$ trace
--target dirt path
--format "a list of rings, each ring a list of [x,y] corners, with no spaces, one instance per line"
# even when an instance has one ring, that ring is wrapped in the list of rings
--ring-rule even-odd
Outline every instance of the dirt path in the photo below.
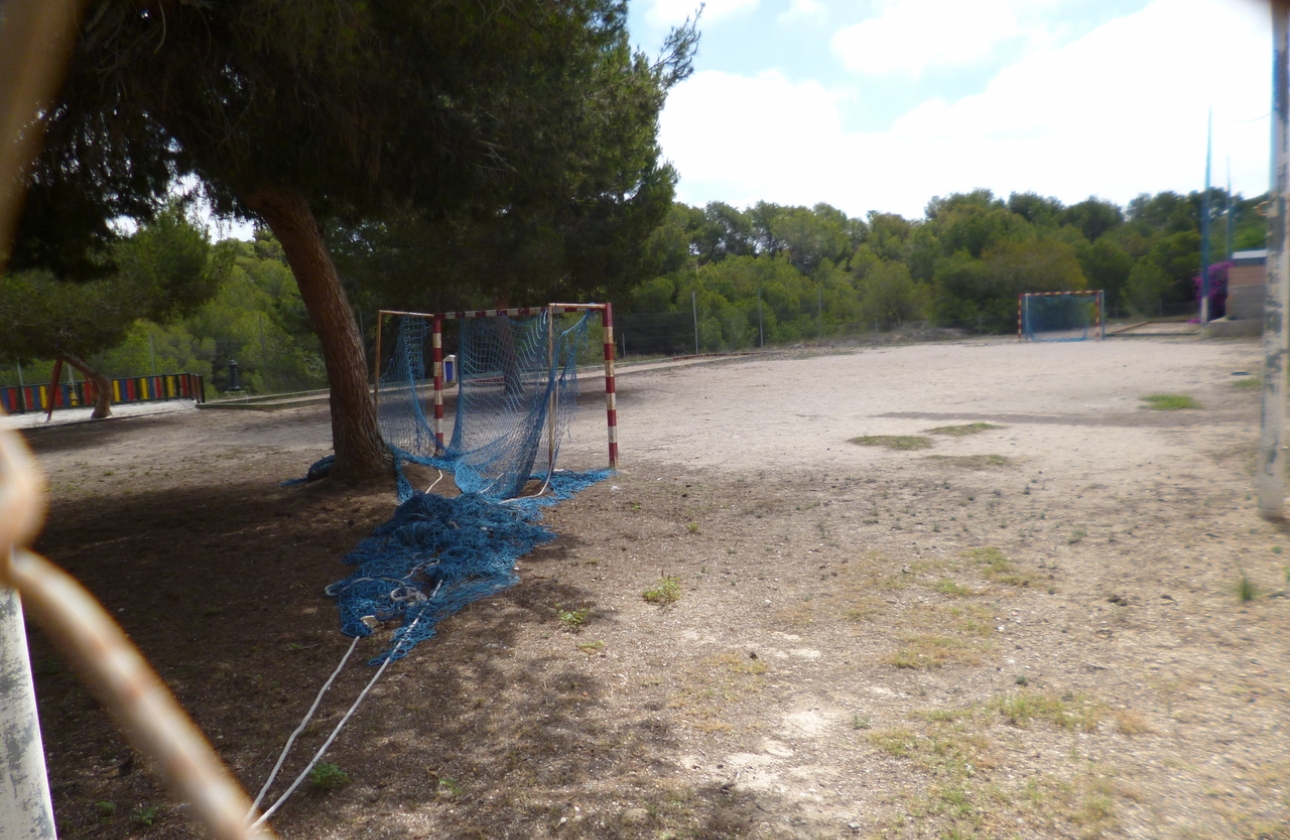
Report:
[[[880,348],[828,355],[802,353],[624,375],[619,384],[623,471],[546,516],[560,539],[520,561],[522,584],[449,620],[380,684],[328,756],[351,780],[333,791],[312,785],[275,822],[284,837],[628,837],[1289,837],[1288,646],[1285,533],[1257,519],[1250,493],[1259,390],[1237,385],[1258,369],[1255,343],[1134,339],[1055,346],[993,341]],[[50,478],[55,503],[42,548],[82,578],[119,617],[252,790],[346,645],[322,587],[346,573],[338,558],[391,513],[385,489],[279,488],[329,448],[324,409],[268,414],[193,412],[28,432]],[[183,808],[168,802],[40,637],[33,644],[62,837],[190,837]],[[564,465],[577,468],[603,464],[603,402],[588,388]],[[307,747],[318,743],[371,672],[362,666],[342,676]],[[1202,409],[1149,412],[1139,399],[1150,393],[1190,394]],[[662,607],[642,597],[663,578],[675,578],[681,599]],[[903,450],[848,442],[856,436],[909,438]],[[1244,603],[1234,590],[1243,573],[1260,594]],[[989,423],[971,435],[928,430]],[[558,616],[586,610],[581,627]]]

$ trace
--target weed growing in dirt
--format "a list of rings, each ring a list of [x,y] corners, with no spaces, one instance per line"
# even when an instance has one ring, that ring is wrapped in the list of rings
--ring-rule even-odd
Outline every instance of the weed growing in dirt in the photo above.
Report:
[[[943,595],[955,597],[966,597],[975,594],[969,589],[948,578],[941,578],[935,585],[934,590]]]
[[[338,766],[327,762],[320,762],[309,772],[309,780],[316,789],[323,790],[332,790],[342,787],[351,781],[349,774]]]
[[[928,635],[921,635],[907,638],[904,645],[885,659],[886,663],[902,669],[930,669],[952,664],[976,665],[980,663],[979,651],[985,647],[983,643],[970,643],[962,640],[944,636]]]
[[[989,580],[1011,586],[1026,587],[1032,582],[1030,576],[1015,569],[1012,563],[998,549],[991,547],[973,548],[964,552],[964,556],[973,561],[984,566],[983,576]]]
[[[1237,379],[1232,383],[1234,388],[1240,390],[1253,390],[1260,389],[1263,383],[1261,379],[1257,377]]]
[[[554,609],[557,618],[565,628],[571,632],[577,632],[589,618],[591,614],[590,610],[586,608],[578,609],[566,609],[557,604]]]
[[[964,436],[981,433],[985,431],[1001,429],[1006,427],[985,422],[976,422],[967,424],[937,427],[925,430],[927,434],[937,434],[953,436]]]
[[[978,455],[954,456],[932,455],[925,457],[950,465],[970,469],[984,469],[1007,466],[1012,463],[1007,457],[997,454],[983,454]]]
[[[692,521],[687,524],[686,528],[688,533],[693,534],[698,534],[700,531],[700,525],[696,522]]]
[[[160,809],[155,806],[144,806],[137,810],[132,816],[132,820],[135,825],[145,827],[152,826],[156,821],[160,814]]]
[[[934,775],[967,777],[973,774],[989,744],[987,738],[967,732],[965,728],[953,726],[935,726],[925,736],[904,728],[899,728],[875,733],[869,737],[875,747],[895,757],[909,760],[921,769]]]
[[[1183,394],[1152,394],[1141,397],[1142,401],[1146,403],[1148,408],[1154,410],[1173,410],[1196,409],[1202,408],[1201,404],[1189,395]]]
[[[1083,528],[1074,530],[1068,540],[1068,544],[1075,544],[1083,540],[1087,536],[1087,532]]]
[[[1046,720],[1061,728],[1076,729],[1086,732],[1095,732],[1102,715],[1102,708],[1092,701],[1075,695],[1058,696],[1051,694],[1023,690],[1007,696],[994,699],[988,706],[997,711],[1012,725],[1024,728],[1033,720]]]
[[[852,724],[854,729],[858,730],[869,729],[872,725],[871,718],[867,717],[862,718],[858,714],[853,716]]]
[[[864,446],[882,446],[889,449],[898,450],[918,450],[930,448],[933,444],[932,440],[924,436],[908,435],[899,436],[891,435],[878,435],[874,436],[862,436],[849,439],[851,443]]]
[[[101,820],[110,820],[114,818],[116,811],[116,806],[113,802],[107,801],[98,801],[94,803],[94,809]]]
[[[1122,734],[1131,736],[1152,732],[1144,717],[1135,711],[1126,709],[1115,711],[1116,730]]]
[[[681,588],[678,578],[671,576],[663,576],[653,585],[642,593],[643,599],[648,602],[660,605],[668,605],[677,601],[681,596]]]
[[[1234,590],[1239,600],[1243,603],[1247,603],[1258,598],[1260,593],[1257,585],[1243,570],[1234,587]]]
[[[1098,839],[1114,822],[1115,790],[1109,769],[1090,764],[1085,771],[1063,779],[1048,775],[1029,779],[1019,788],[988,773],[995,765],[988,731],[995,707],[971,706],[957,709],[937,709],[913,712],[910,719],[926,722],[924,728],[902,727],[876,731],[867,738],[877,750],[909,763],[928,776],[928,783],[897,792],[900,803],[897,813],[879,820],[876,837],[892,838],[912,836],[964,839],[1008,836],[1075,836]],[[1078,698],[1039,703],[1015,703],[1010,708],[1029,719],[1042,718],[1056,721],[1059,712],[1068,714],[1058,724],[1075,729],[1083,720],[1070,712]],[[1031,829],[1014,835],[1013,825]],[[985,780],[977,779],[986,770]]]
[[[594,641],[578,644],[578,649],[588,655],[593,655],[601,651],[605,648],[605,642],[598,640]]]

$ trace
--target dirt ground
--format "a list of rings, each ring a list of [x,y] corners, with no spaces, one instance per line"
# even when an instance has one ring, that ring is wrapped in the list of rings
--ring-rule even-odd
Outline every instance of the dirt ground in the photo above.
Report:
[[[1256,516],[1251,480],[1259,421],[1258,344],[1157,338],[1051,345],[974,341],[759,356],[678,369],[623,374],[619,384],[622,472],[545,515],[559,538],[520,561],[521,584],[442,623],[438,636],[389,669],[327,756],[349,783],[305,785],[273,822],[284,838],[670,838],[1000,837],[1290,838],[1290,605],[1286,598],[1290,535]],[[39,548],[80,577],[120,620],[252,793],[347,645],[323,587],[347,573],[339,558],[393,511],[390,487],[279,486],[329,450],[325,406],[273,413],[192,411],[24,431],[50,478],[53,508]],[[37,632],[31,641],[60,833],[64,838],[184,838],[199,834]],[[374,671],[358,663],[342,674],[286,771],[294,776]],[[589,387],[563,465],[576,469],[603,464],[603,398]],[[1190,394],[1200,408],[1150,411],[1140,398],[1153,393]],[[644,598],[668,577],[680,598],[664,606]]]

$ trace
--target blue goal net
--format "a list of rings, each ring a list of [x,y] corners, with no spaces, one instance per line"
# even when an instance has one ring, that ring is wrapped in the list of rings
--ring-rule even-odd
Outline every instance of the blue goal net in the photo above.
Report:
[[[1102,292],[1092,292],[1036,293],[1023,294],[1019,301],[1019,330],[1021,337],[1038,342],[1078,341],[1104,338]]]
[[[378,414],[382,435],[400,459],[439,467],[451,472],[460,491],[498,499],[520,497],[529,481],[548,482],[577,404],[577,354],[587,344],[589,311],[576,317],[558,317],[545,308],[535,315],[519,317],[501,315],[459,320],[456,401],[450,440],[440,443],[428,414],[433,412],[432,364],[427,362],[432,324],[427,316],[401,315],[395,318],[396,339],[393,352],[378,385]]]
[[[522,317],[494,316],[458,320],[458,385],[451,438],[441,442],[434,421],[433,328],[429,316],[397,315],[394,325],[395,345],[377,385],[380,430],[396,456],[400,504],[394,515],[344,559],[357,570],[326,589],[338,601],[343,633],[352,636],[371,636],[384,621],[401,622],[372,664],[403,658],[419,642],[434,636],[438,622],[469,604],[516,583],[515,560],[556,536],[538,523],[542,510],[611,475],[610,469],[581,472],[555,470],[556,457],[577,405],[577,353],[588,337],[588,316],[559,316],[544,308],[540,314]],[[438,467],[452,473],[461,495],[449,498],[415,490],[402,474],[408,462]],[[541,494],[524,494],[530,482],[540,482]]]

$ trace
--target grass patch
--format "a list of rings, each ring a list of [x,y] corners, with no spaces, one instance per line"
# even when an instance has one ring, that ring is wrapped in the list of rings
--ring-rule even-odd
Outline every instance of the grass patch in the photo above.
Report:
[[[990,703],[990,708],[996,710],[1012,725],[1024,728],[1033,720],[1044,720],[1062,728],[1095,733],[1102,716],[1101,706],[1088,699],[1073,695],[1061,697],[1051,694],[1023,690],[1004,697],[997,698]]]
[[[1161,393],[1142,396],[1141,400],[1146,403],[1148,408],[1154,410],[1173,410],[1196,409],[1202,408],[1201,404],[1188,394],[1169,394]]]
[[[991,706],[912,711],[910,725],[870,731],[865,739],[876,751],[903,762],[926,775],[926,782],[895,790],[896,811],[879,818],[875,838],[933,837],[948,840],[1025,837],[1076,837],[1093,840],[1114,828],[1117,790],[1112,769],[1089,763],[1060,778],[1049,774],[1016,782],[991,772],[996,767],[993,742],[988,728],[997,724],[994,708],[1003,705],[1021,721],[1050,720],[1072,728],[1081,726],[1080,699],[1023,694],[1001,699]],[[1004,736],[1003,742],[1009,750],[1015,736]]]
[[[950,608],[949,613],[956,620],[955,631],[966,635],[984,638],[988,638],[995,632],[992,611],[984,606],[976,605],[970,605],[966,609]]]
[[[678,578],[671,576],[664,576],[653,585],[642,593],[643,599],[650,603],[661,605],[668,605],[677,601],[681,596],[681,588]]]
[[[731,718],[733,705],[757,699],[766,686],[767,662],[751,653],[730,650],[702,659],[685,668],[679,688],[668,695],[667,707],[683,711],[689,725],[701,731],[710,732],[728,731],[733,729]]]
[[[926,433],[953,436],[964,436],[976,434],[986,431],[1001,429],[1006,427],[986,422],[975,422],[967,424],[944,426],[937,427],[925,430]]]
[[[1032,581],[1030,576],[1016,569],[1011,562],[998,549],[991,547],[982,547],[968,550],[964,552],[964,556],[976,563],[984,566],[982,573],[985,578],[994,582],[1017,587],[1028,587]]]
[[[1115,711],[1115,729],[1122,734],[1131,736],[1148,733],[1152,731],[1143,716],[1135,711],[1126,709]]]
[[[320,762],[311,769],[308,776],[310,782],[316,789],[325,790],[332,790],[342,787],[351,781],[349,774],[338,766],[327,762]]]
[[[903,727],[874,733],[868,739],[879,750],[895,757],[911,761],[921,769],[935,775],[966,776],[982,763],[982,757],[988,747],[988,742],[984,737],[969,733],[958,727],[932,727],[926,734],[919,734]]]
[[[566,609],[556,604],[555,611],[556,617],[566,629],[572,632],[577,632],[586,622],[590,618],[591,611],[585,608],[581,609]]]
[[[967,597],[976,594],[971,590],[963,586],[948,578],[941,578],[934,586],[935,591],[943,595],[954,597]]]
[[[1254,390],[1261,389],[1263,384],[1261,379],[1256,377],[1249,377],[1236,380],[1232,383],[1234,389],[1243,390]]]
[[[1242,572],[1234,587],[1235,594],[1242,603],[1247,603],[1258,598],[1261,593],[1256,583],[1244,572]]]
[[[997,454],[981,454],[979,455],[947,456],[943,455],[931,455],[926,458],[943,462],[949,465],[970,469],[986,469],[1011,465],[1011,460],[1004,456]]]
[[[935,635],[921,635],[907,638],[903,646],[884,659],[886,663],[902,669],[933,669],[948,665],[960,664],[975,665],[980,663],[979,651],[984,646],[979,643],[971,644],[959,639]]]
[[[747,675],[760,675],[766,673],[768,669],[766,662],[752,653],[745,655],[729,651],[710,658],[712,665],[720,667],[732,673]]]
[[[880,446],[895,450],[920,450],[929,448],[933,445],[933,441],[925,436],[911,435],[870,435],[851,438],[849,442],[863,446]]]

